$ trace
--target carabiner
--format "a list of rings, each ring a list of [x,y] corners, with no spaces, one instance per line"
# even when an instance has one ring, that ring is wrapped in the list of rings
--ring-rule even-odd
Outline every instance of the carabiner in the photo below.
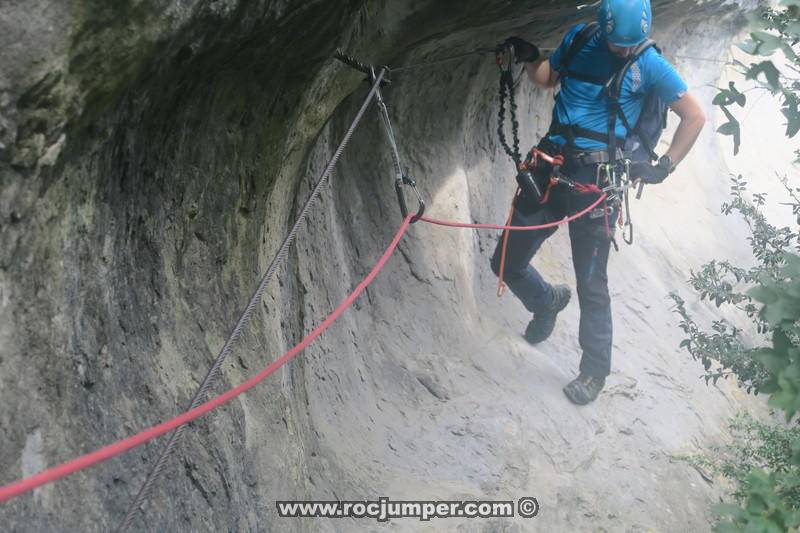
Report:
[[[630,174],[630,169],[631,163],[630,159],[625,159],[625,173],[621,181],[624,181],[623,197],[624,201],[625,219],[623,230],[623,239],[626,244],[632,245],[634,240],[634,232],[631,218],[630,199],[629,200],[630,190],[633,185]],[[626,229],[630,231],[626,237]]]
[[[403,219],[407,217],[409,213],[403,189],[403,185],[407,185],[412,187],[416,195],[418,203],[417,213],[412,217],[411,222],[412,224],[421,219],[424,214],[426,206],[421,194],[416,186],[416,182],[405,174],[403,174],[401,179],[395,180],[395,189]]]

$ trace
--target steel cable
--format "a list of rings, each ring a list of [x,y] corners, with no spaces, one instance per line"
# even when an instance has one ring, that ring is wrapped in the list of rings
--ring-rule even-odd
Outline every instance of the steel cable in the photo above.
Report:
[[[272,278],[285,257],[298,232],[328,179],[366,110],[374,98],[387,70],[381,69],[361,107],[302,209],[295,223],[286,237],[237,322],[195,395],[188,410],[194,409],[203,403],[217,376],[221,367],[247,324],[267,285]],[[126,531],[131,524],[138,510],[149,494],[154,484],[162,473],[168,459],[177,447],[186,428],[185,424],[174,430],[159,457],[133,501],[128,508],[124,518],[115,531],[119,533]]]

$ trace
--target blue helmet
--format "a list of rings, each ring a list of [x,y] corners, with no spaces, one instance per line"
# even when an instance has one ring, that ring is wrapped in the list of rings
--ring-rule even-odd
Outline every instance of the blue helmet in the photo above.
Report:
[[[652,22],[652,13],[650,0],[603,0],[599,9],[598,18],[600,26],[608,41],[615,45],[625,47],[635,46],[646,40],[650,33]]]

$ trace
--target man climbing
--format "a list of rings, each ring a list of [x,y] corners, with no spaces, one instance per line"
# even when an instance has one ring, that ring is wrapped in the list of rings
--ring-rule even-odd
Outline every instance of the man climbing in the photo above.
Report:
[[[706,116],[673,67],[648,40],[653,16],[649,0],[603,0],[598,12],[598,23],[573,27],[549,59],[541,58],[537,46],[517,37],[510,37],[504,45],[512,50],[518,63],[525,62],[529,78],[540,88],[561,87],[556,97],[551,129],[537,147],[551,156],[560,154],[566,160],[560,171],[579,184],[596,184],[601,164],[630,158],[630,130],[636,130],[649,96],[657,97],[680,117],[680,123],[665,154],[654,164],[648,160],[632,162],[630,177],[649,184],[661,183],[691,149],[704,125]],[[607,273],[607,262],[620,202],[609,202],[568,225],[580,309],[579,342],[582,352],[579,376],[563,388],[567,397],[576,404],[586,404],[596,399],[609,375],[612,349],[612,321]],[[567,306],[572,293],[567,285],[550,285],[530,263],[542,243],[556,231],[552,229],[508,232],[503,274],[510,289],[533,315],[524,336],[532,344],[543,342],[553,331],[558,313]],[[578,194],[565,187],[555,187],[544,204],[536,190],[520,179],[521,193],[516,202],[511,225],[530,226],[562,219],[587,207],[597,199],[596,195]],[[499,275],[503,251],[502,238],[491,261],[493,271]],[[545,183],[553,168],[541,164],[534,172],[535,179]],[[616,108],[607,83],[616,77],[620,82]]]

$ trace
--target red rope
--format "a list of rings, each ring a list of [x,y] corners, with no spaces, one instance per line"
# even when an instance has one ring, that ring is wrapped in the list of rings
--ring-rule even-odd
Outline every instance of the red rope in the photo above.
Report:
[[[503,234],[502,241],[502,250],[499,268],[498,283],[497,296],[500,297],[504,294],[506,286],[504,280],[504,275],[507,245],[507,244],[510,233],[507,229]],[[506,225],[510,225],[514,214],[516,203],[521,193],[521,188],[518,187],[514,196],[510,210],[507,218]]]
[[[77,458],[24,479],[0,487],[0,502],[6,501],[48,483],[112,458],[156,438],[200,417],[254,387],[280,368],[307,347],[333,323],[355,300],[370,284],[388,261],[410,224],[412,215],[408,215],[403,222],[387,249],[369,273],[349,296],[318,326],[297,345],[274,361],[259,373],[243,383],[187,412],[132,436]]]
[[[153,426],[134,435],[26,478],[0,487],[0,502],[6,501],[71,474],[112,458],[150,441],[202,416],[251,389],[275,372],[305,349],[337,320],[353,303],[356,299],[373,281],[386,264],[410,225],[413,215],[409,215],[404,220],[390,244],[373,268],[350,295],[336,307],[327,318],[296,345],[257,374],[241,384],[191,410],[160,424]],[[605,193],[598,200],[582,211],[562,220],[537,226],[505,226],[485,224],[468,224],[444,221],[422,217],[425,222],[442,226],[481,229],[499,229],[511,231],[535,230],[562,225],[577,219],[587,214],[605,199]]]
[[[517,226],[484,224],[474,224],[446,221],[431,218],[423,216],[420,220],[436,225],[459,228],[486,229],[520,231],[529,231],[543,229],[560,226],[581,218],[590,212],[600,204],[606,198],[607,194],[603,193],[597,200],[588,207],[581,211],[571,216],[558,221],[535,226]]]

